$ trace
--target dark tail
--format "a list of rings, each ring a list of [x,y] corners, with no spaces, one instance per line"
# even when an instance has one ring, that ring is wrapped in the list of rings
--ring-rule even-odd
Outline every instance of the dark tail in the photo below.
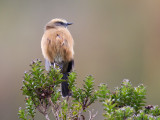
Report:
[[[69,89],[69,85],[67,81],[68,77],[68,74],[63,74],[63,78],[61,79],[65,80],[65,81],[61,83],[62,95],[63,97],[70,96],[71,96],[70,90]]]
[[[67,64],[64,65],[63,68],[64,66],[62,73],[63,71],[63,75],[62,79],[65,80],[65,81],[61,83],[62,92],[62,96],[64,97],[73,95],[72,94],[70,88],[69,90],[69,85],[67,81],[68,80],[68,76],[69,72],[71,72],[72,69],[74,64],[74,60],[71,61]],[[65,69],[66,69],[66,70],[65,71]]]

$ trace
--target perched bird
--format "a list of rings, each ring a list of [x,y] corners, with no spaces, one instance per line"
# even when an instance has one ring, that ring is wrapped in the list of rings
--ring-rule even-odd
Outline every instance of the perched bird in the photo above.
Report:
[[[74,41],[73,43],[73,39],[68,29],[67,28],[68,25],[72,25],[72,23],[70,23],[63,19],[59,19],[57,18],[52,20],[46,24],[44,33],[41,41],[41,45],[42,53],[45,59],[45,64],[46,70],[50,71],[50,66],[52,65],[54,66],[55,64],[59,66],[63,75],[62,79],[66,80],[61,84],[62,91],[62,95],[63,97],[70,96],[71,94],[71,92],[68,87],[68,83],[67,81],[68,77],[68,73],[72,70],[74,63],[73,55],[74,55],[73,47]]]

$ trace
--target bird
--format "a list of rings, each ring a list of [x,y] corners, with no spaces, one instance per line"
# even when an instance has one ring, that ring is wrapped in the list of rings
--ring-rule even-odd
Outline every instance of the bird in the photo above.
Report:
[[[53,65],[53,66],[58,65],[61,70],[61,72],[63,75],[62,79],[65,80],[61,83],[61,87],[62,95],[63,97],[70,96],[72,95],[71,90],[69,90],[68,77],[69,73],[73,70],[74,63],[74,59],[73,54],[74,56],[74,52],[73,48],[74,44],[73,38],[67,27],[72,24],[71,22],[67,22],[65,19],[55,18],[48,22],[45,26],[44,34],[43,34],[41,42],[41,47],[42,53],[44,57],[45,61],[45,67],[48,72],[50,70],[50,66]]]

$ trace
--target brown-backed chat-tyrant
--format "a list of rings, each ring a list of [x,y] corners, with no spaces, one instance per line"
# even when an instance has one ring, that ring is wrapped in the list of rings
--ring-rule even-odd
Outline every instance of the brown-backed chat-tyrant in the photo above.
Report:
[[[68,77],[68,73],[72,70],[74,62],[73,55],[74,54],[73,47],[73,39],[71,35],[71,34],[67,28],[67,26],[72,24],[63,19],[57,19],[57,18],[52,20],[46,24],[44,33],[41,41],[41,45],[42,53],[45,59],[45,64],[46,70],[50,71],[49,70],[51,65],[55,65],[56,64],[60,67],[61,71],[63,74],[63,79],[65,80],[61,85],[62,89],[62,93],[63,97],[70,96],[71,94],[71,92],[68,87],[68,83],[67,81]]]

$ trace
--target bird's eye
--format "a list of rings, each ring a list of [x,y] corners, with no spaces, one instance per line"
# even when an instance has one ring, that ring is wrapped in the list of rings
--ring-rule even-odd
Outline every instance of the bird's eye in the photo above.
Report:
[[[62,22],[56,22],[56,26],[64,26],[64,23]]]

